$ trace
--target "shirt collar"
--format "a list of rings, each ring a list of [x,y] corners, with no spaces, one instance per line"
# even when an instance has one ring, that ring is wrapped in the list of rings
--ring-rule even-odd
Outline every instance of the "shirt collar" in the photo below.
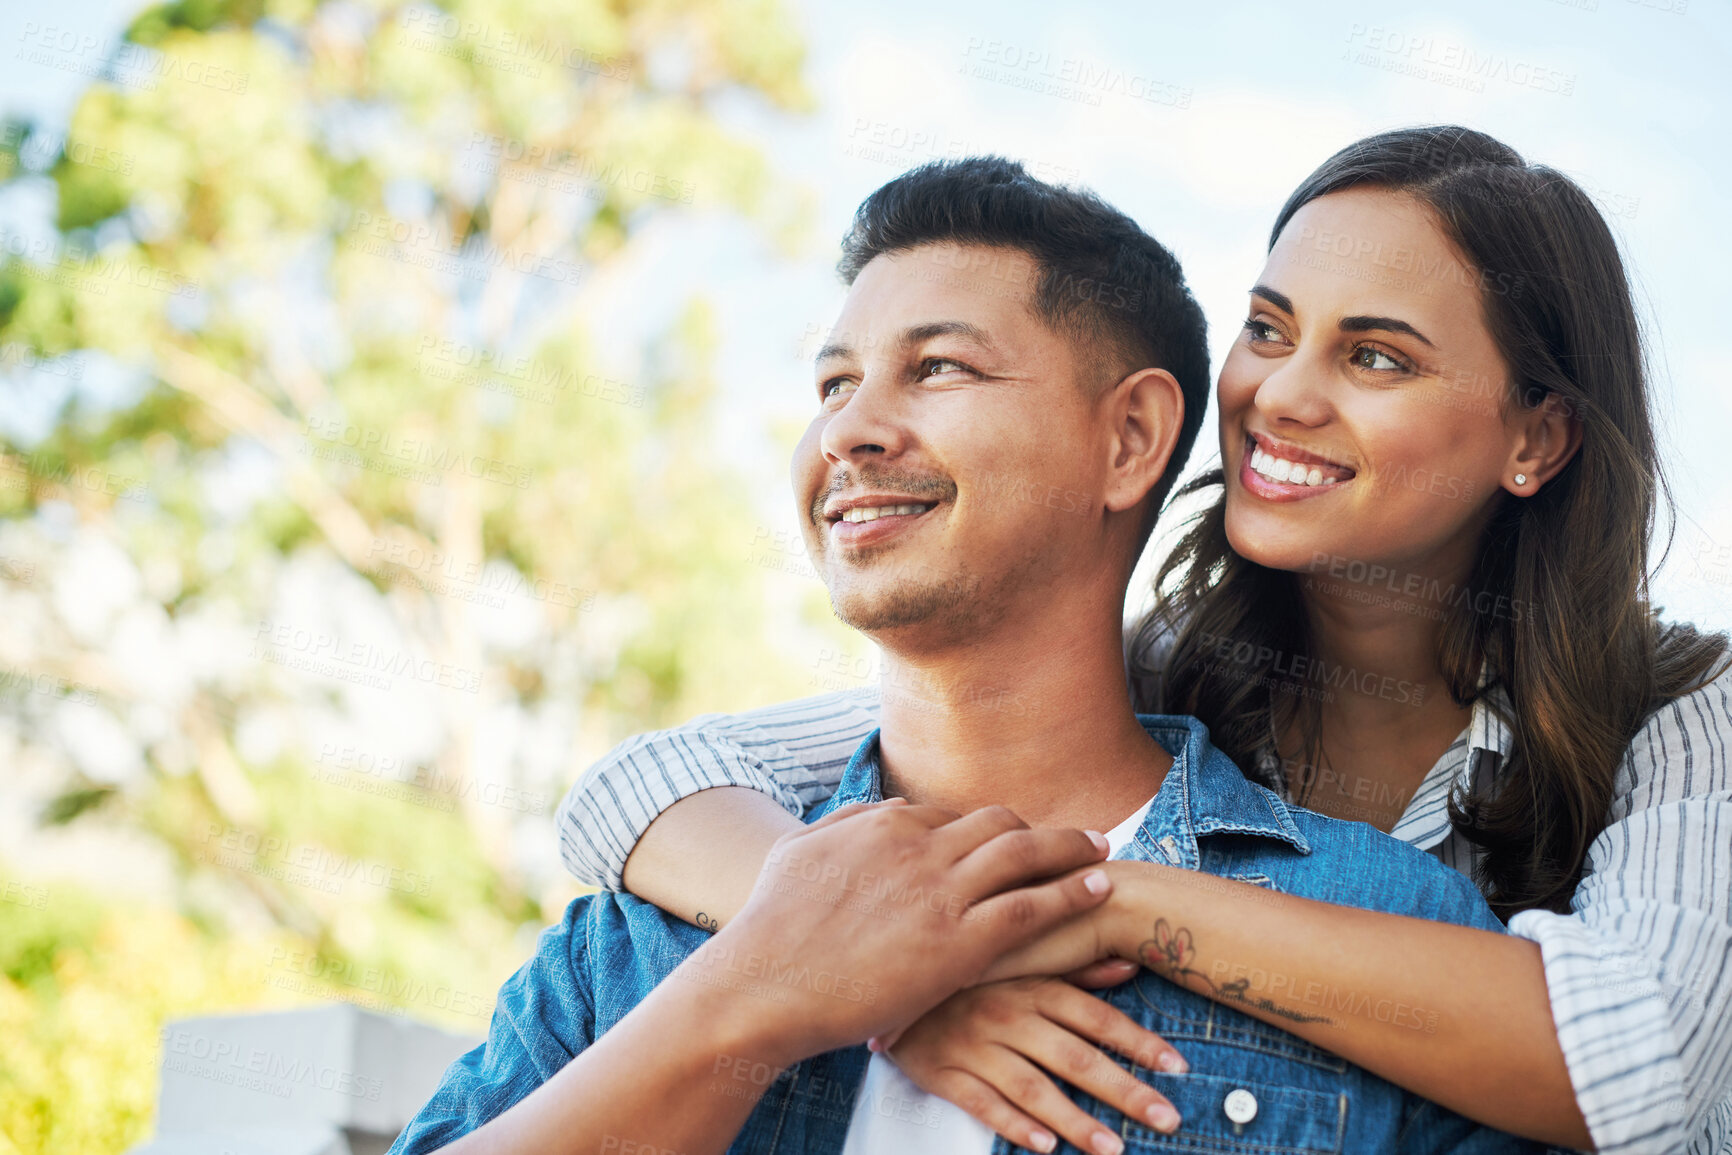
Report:
[[[1173,715],[1137,715],[1145,729],[1175,760],[1134,838],[1116,857],[1161,861],[1197,870],[1200,864],[1197,838],[1220,833],[1257,835],[1284,841],[1302,854],[1310,854],[1310,846],[1293,821],[1289,805],[1276,794],[1248,780],[1238,767],[1209,741],[1207,726],[1193,717]],[[831,799],[808,815],[808,823],[850,803],[882,801],[878,729],[872,730],[852,756]]]

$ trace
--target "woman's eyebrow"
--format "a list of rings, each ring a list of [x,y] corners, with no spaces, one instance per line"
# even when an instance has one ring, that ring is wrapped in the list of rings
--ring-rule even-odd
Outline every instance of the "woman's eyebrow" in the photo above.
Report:
[[[1414,337],[1429,347],[1435,348],[1434,344],[1418,330],[1407,322],[1390,317],[1361,315],[1342,317],[1337,325],[1342,332],[1363,332],[1375,330],[1403,333]]]
[[[1290,314],[1294,312],[1291,300],[1286,295],[1263,284],[1257,284],[1249,291],[1252,295],[1262,297],[1282,311]]]
[[[1435,348],[1434,343],[1412,325],[1397,318],[1367,315],[1353,315],[1342,318],[1339,322],[1339,329],[1344,332],[1364,332],[1376,330],[1403,333],[1413,336],[1429,347]],[[1294,314],[1291,299],[1284,294],[1265,285],[1257,284],[1250,291],[1252,295],[1261,297],[1279,309],[1289,314]]]

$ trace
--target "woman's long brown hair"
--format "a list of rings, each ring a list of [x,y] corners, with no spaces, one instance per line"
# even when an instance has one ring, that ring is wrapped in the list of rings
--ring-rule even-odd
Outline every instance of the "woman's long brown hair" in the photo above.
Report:
[[[1359,141],[1331,157],[1294,191],[1274,223],[1269,247],[1303,204],[1343,188],[1374,187],[1412,195],[1430,207],[1445,234],[1477,272],[1488,324],[1510,374],[1504,405],[1536,405],[1552,394],[1582,423],[1583,445],[1564,469],[1531,498],[1501,494],[1479,547],[1467,596],[1445,599],[1438,663],[1456,703],[1466,707],[1493,685],[1502,685],[1513,706],[1511,755],[1499,774],[1450,799],[1455,827],[1481,850],[1480,886],[1501,918],[1531,907],[1567,911],[1591,841],[1605,826],[1620,759],[1650,713],[1725,669],[1726,637],[1683,627],[1662,629],[1648,599],[1648,548],[1659,498],[1670,499],[1658,463],[1640,332],[1617,243],[1586,193],[1555,169],[1526,164],[1516,152],[1485,134],[1451,126],[1392,131]],[[1297,796],[1308,797],[1321,751],[1321,705],[1315,696],[1270,693],[1309,646],[1298,575],[1259,566],[1234,552],[1225,533],[1224,491],[1191,525],[1158,571],[1158,607],[1140,625],[1131,653],[1140,709],[1197,715],[1218,746],[1255,777],[1257,751],[1295,722],[1303,747]],[[1224,485],[1219,469],[1192,482],[1177,497],[1210,492]],[[1216,660],[1224,638],[1245,662]]]

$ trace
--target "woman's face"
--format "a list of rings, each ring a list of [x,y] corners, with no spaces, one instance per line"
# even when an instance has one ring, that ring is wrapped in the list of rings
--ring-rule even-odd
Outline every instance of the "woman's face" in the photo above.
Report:
[[[1218,385],[1228,538],[1235,551],[1261,565],[1289,571],[1373,572],[1379,565],[1397,581],[1464,577],[1501,487],[1514,487],[1507,469],[1519,430],[1504,418],[1509,376],[1482,314],[1484,292],[1520,292],[1520,281],[1468,267],[1434,222],[1429,209],[1409,196],[1384,190],[1356,189],[1323,196],[1303,207],[1284,228],[1251,295],[1248,320],[1222,367]]]

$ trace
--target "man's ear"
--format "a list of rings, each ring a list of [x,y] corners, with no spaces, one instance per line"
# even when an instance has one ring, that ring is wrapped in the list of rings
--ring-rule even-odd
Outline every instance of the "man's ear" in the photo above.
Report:
[[[1540,404],[1531,408],[1516,407],[1507,424],[1512,436],[1511,449],[1501,480],[1502,487],[1519,496],[1532,496],[1568,464],[1580,447],[1582,440],[1582,425],[1570,400],[1554,392],[1548,392]],[[1524,480],[1518,483],[1513,479],[1520,475]]]
[[[1104,506],[1110,512],[1123,512],[1142,502],[1163,477],[1175,447],[1184,416],[1184,393],[1170,371],[1148,368],[1134,372],[1106,391],[1102,398],[1110,424],[1109,458]]]

